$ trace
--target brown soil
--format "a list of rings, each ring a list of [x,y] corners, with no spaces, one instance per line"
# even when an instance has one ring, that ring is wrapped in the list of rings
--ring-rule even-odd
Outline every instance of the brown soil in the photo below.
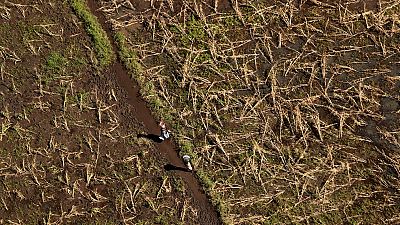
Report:
[[[124,67],[121,62],[117,61],[111,66],[111,71],[117,80],[118,83],[126,93],[126,97],[127,101],[133,109],[134,117],[143,124],[149,134],[159,134],[159,129],[158,122],[156,121],[146,103],[141,97],[139,92],[139,88],[136,82],[130,78],[127,71]],[[199,220],[199,224],[205,224],[210,225],[217,224],[221,224],[216,211],[215,210],[202,189],[198,181],[193,174],[183,171],[175,170],[175,173],[184,180],[195,201],[195,205],[199,207],[200,211]],[[157,144],[157,146],[162,154],[172,165],[183,168],[185,167],[178,154],[179,150],[174,142],[168,139],[167,141]],[[88,4],[92,11],[96,16],[108,34],[110,40],[113,40],[112,35],[112,30],[110,24],[107,24],[104,16],[98,11],[99,5],[93,0],[89,0]],[[117,48],[113,44],[114,52],[117,52]]]

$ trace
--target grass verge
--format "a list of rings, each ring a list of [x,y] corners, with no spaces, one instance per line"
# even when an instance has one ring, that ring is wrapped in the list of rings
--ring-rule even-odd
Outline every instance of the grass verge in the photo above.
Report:
[[[70,0],[69,2],[72,8],[76,14],[84,23],[85,29],[92,39],[94,43],[94,46],[99,66],[102,68],[110,64],[114,60],[115,56],[114,56],[111,43],[107,36],[106,32],[102,29],[100,24],[97,19],[90,11],[87,5],[85,0]]]

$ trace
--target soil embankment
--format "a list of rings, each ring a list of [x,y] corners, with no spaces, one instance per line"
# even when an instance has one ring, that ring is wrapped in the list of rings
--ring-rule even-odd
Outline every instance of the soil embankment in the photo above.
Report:
[[[141,97],[139,91],[139,87],[135,81],[130,78],[127,71],[121,62],[117,61],[111,66],[110,70],[119,85],[126,93],[126,99],[133,109],[135,116],[144,126],[147,130],[149,134],[158,133],[159,129],[157,121],[153,118],[152,114],[145,101]],[[203,191],[198,181],[192,173],[177,170],[174,172],[185,181],[187,189],[188,189],[194,199],[195,203],[199,210],[199,224],[206,225],[221,224],[216,211]],[[171,164],[177,167],[185,167],[178,154],[176,145],[171,141],[167,141],[155,145]],[[89,0],[88,3],[93,14],[97,17],[103,28],[107,33],[108,37],[112,40],[112,30],[110,24],[107,24],[104,16],[98,11],[99,5],[93,0]],[[117,52],[116,44],[113,44],[114,51]]]

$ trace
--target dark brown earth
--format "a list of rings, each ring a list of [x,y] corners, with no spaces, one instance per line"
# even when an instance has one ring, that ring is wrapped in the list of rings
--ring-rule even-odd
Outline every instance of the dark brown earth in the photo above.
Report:
[[[124,67],[121,62],[117,61],[111,66],[111,77],[115,77],[118,83],[126,93],[126,99],[127,101],[133,109],[134,117],[143,124],[149,134],[159,134],[159,129],[158,123],[154,118],[145,101],[140,97],[139,88],[136,82],[130,78],[127,71]],[[206,225],[221,224],[216,211],[215,210],[202,189],[198,181],[192,173],[184,172],[186,171],[175,170],[175,173],[184,180],[194,199],[194,204],[200,208],[199,223]],[[168,140],[164,142],[156,145],[163,155],[173,165],[181,168],[185,167],[178,154],[179,150],[173,140]],[[89,0],[88,4],[91,9],[93,14],[98,18],[103,27],[106,31],[110,40],[112,40],[112,32],[111,27],[106,21],[103,15],[98,11],[99,5],[93,0]],[[115,53],[118,49],[113,45]]]

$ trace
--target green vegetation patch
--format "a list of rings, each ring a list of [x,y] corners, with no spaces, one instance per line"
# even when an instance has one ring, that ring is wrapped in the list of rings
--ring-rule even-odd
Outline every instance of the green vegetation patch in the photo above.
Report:
[[[107,36],[106,32],[102,29],[100,24],[97,19],[90,11],[84,0],[70,0],[71,6],[79,18],[82,19],[85,25],[85,29],[92,38],[94,43],[94,46],[97,56],[100,67],[104,67],[110,64],[114,60],[114,56],[111,43]]]
[[[57,52],[52,52],[48,57],[46,61],[46,68],[54,72],[58,72],[59,71],[67,65],[68,61],[64,56]]]
[[[126,47],[126,38],[124,34],[120,32],[117,32],[114,37],[118,47],[119,51],[119,55],[121,59],[129,70],[136,78],[140,73],[141,75],[142,70],[143,70],[138,60],[136,53],[132,50]]]

